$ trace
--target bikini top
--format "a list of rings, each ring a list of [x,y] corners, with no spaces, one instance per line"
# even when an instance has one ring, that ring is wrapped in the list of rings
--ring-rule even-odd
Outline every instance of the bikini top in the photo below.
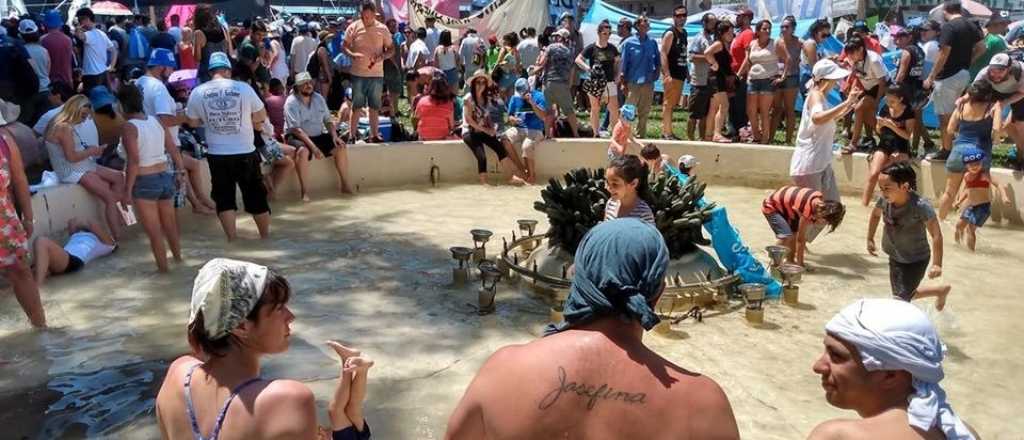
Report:
[[[991,182],[980,173],[976,174],[972,173],[965,174],[965,188],[970,189],[975,188],[982,189],[986,189],[990,188]]]
[[[218,437],[228,409],[234,398],[246,387],[251,384],[262,380],[258,377],[249,379],[235,387],[229,397],[227,398],[218,414],[212,431],[209,437],[203,437],[200,430],[196,417],[192,399],[190,386],[192,376],[196,368],[202,365],[202,363],[198,363],[191,366],[187,373],[185,382],[186,410],[191,424],[191,428],[194,440],[216,440]]]

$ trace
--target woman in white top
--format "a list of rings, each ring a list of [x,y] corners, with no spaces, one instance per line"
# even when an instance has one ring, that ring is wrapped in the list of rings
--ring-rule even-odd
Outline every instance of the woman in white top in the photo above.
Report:
[[[461,57],[458,56],[458,50],[453,47],[451,31],[445,30],[441,32],[439,43],[434,52],[435,65],[444,72],[445,77],[448,84],[456,92],[459,88],[459,72],[461,65]]]
[[[878,99],[884,97],[887,88],[888,72],[880,55],[872,50],[867,50],[864,40],[856,36],[850,38],[846,44],[844,50],[854,81],[850,90],[862,90],[863,98],[855,110],[852,133],[849,145],[843,148],[843,154],[852,154],[858,145],[863,143],[861,139],[862,132],[867,137],[872,139],[875,131]]]
[[[776,90],[783,82],[783,73],[779,68],[779,63],[788,64],[788,54],[785,47],[776,44],[770,37],[772,25],[769,20],[763,20],[756,26],[756,38],[749,44],[747,55],[740,69],[739,77],[748,76],[747,114],[752,128],[752,136],[755,141],[766,145],[771,139],[771,112]]]
[[[133,84],[125,84],[118,90],[118,98],[126,121],[122,127],[122,139],[127,159],[123,199],[126,203],[130,198],[134,203],[136,213],[150,241],[150,246],[160,272],[168,272],[168,265],[164,243],[165,238],[175,260],[181,262],[178,227],[172,199],[178,186],[182,184],[184,176],[180,153],[169,133],[156,118],[144,114],[142,92]],[[169,155],[173,161],[175,172],[168,170],[167,161]]]
[[[815,64],[812,70],[812,80],[807,84],[808,92],[805,100],[790,167],[790,174],[796,186],[814,189],[822,192],[825,200],[839,201],[839,195],[831,165],[833,158],[833,148],[836,132],[836,121],[841,119],[855,107],[861,99],[862,90],[854,89],[844,102],[834,107],[829,107],[826,95],[837,85],[837,81],[848,76],[851,72],[841,68],[829,59],[822,59]],[[808,241],[812,241],[822,228],[818,227],[808,231]]]
[[[267,55],[267,63],[272,78],[276,78],[286,85],[289,74],[288,64],[286,60],[287,56],[276,30],[275,30],[272,39],[270,36],[270,50],[265,52]]]
[[[68,222],[68,231],[70,235],[67,244],[62,247],[56,242],[42,235],[36,239],[33,247],[35,279],[39,286],[43,285],[49,275],[57,275],[74,273],[82,269],[88,263],[98,258],[108,255],[114,251],[117,246],[113,238],[99,224],[92,222],[85,222],[73,217]]]
[[[90,193],[99,198],[104,204],[105,219],[114,238],[119,238],[122,227],[122,218],[116,205],[123,193],[123,174],[119,171],[98,165],[94,159],[103,153],[103,147],[86,145],[76,127],[88,118],[92,112],[90,101],[83,95],[75,95],[64,104],[63,109],[50,121],[44,136],[52,167],[62,183],[79,184]]]

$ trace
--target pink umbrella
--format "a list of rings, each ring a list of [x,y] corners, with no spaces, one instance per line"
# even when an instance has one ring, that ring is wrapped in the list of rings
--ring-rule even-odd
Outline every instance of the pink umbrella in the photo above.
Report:
[[[986,20],[991,16],[992,12],[988,7],[974,0],[961,0],[962,10],[966,13],[964,14],[979,19]],[[943,5],[940,4],[929,12],[929,17],[941,23],[944,21],[943,10]]]
[[[95,15],[118,16],[129,16],[134,15],[128,7],[120,3],[109,1],[100,1],[92,4],[91,9]]]

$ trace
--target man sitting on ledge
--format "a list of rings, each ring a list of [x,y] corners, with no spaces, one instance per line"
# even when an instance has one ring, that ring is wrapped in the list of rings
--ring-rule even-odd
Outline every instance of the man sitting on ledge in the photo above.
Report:
[[[491,356],[481,368],[449,420],[446,439],[542,439],[565,438],[608,439],[739,439],[738,429],[727,396],[713,380],[667,361],[642,343],[642,334],[660,321],[652,308],[663,291],[669,253],[660,232],[636,218],[624,218],[603,222],[589,231],[577,250],[571,290],[564,307],[565,322],[549,327],[547,337],[522,345],[504,347]]]
[[[835,407],[857,411],[861,419],[836,419],[825,422],[816,427],[809,436],[811,440],[856,439],[920,439],[975,440],[977,436],[953,411],[939,382],[945,377],[941,364],[944,348],[935,329],[921,310],[907,302],[894,299],[862,299],[846,307],[826,324],[825,351],[813,366],[814,372],[820,375],[827,401]]]

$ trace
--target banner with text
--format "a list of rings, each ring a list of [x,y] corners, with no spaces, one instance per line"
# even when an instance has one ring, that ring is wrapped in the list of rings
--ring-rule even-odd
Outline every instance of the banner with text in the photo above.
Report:
[[[467,18],[456,18],[437,13],[425,0],[408,0],[409,25],[414,28],[425,26],[425,17],[434,17],[439,28],[451,30],[460,35],[464,29],[473,28],[484,38],[494,35],[501,35],[511,32],[516,32],[525,27],[533,27],[539,31],[545,28],[550,19],[548,11],[549,0],[495,0],[485,8]]]
[[[559,26],[558,19],[563,13],[567,12],[573,15],[576,19],[576,23],[579,23],[578,8],[578,0],[548,0],[548,11],[550,18],[550,25]],[[538,27],[538,32],[541,30]]]

